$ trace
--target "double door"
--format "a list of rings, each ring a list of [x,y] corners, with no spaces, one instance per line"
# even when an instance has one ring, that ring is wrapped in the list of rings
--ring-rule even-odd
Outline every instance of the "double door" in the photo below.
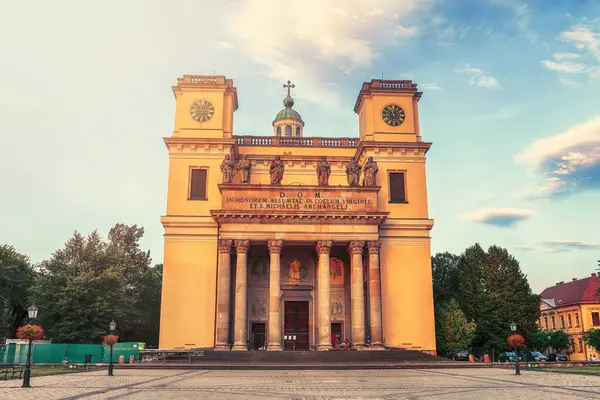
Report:
[[[284,333],[283,337],[284,341],[284,350],[309,350],[309,305],[308,301],[286,301],[284,307],[285,312],[284,323]]]

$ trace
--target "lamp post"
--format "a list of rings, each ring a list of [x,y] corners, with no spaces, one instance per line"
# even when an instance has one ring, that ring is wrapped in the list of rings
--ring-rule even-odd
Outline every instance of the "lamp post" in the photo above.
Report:
[[[113,344],[111,344],[110,347],[110,353],[108,376],[113,376]],[[114,334],[114,330],[116,329],[116,324],[114,320],[113,319],[110,323],[110,328],[111,334]]]
[[[518,356],[516,348],[516,344],[514,347],[515,357],[515,375],[520,375],[519,357]],[[513,333],[516,332],[517,327],[516,323],[512,322],[510,325],[510,328]]]
[[[31,364],[31,355],[32,339],[30,336],[28,339],[28,344],[27,355],[22,387],[26,388],[30,388]],[[37,317],[38,309],[35,305],[31,305],[28,310],[28,316],[29,322]]]

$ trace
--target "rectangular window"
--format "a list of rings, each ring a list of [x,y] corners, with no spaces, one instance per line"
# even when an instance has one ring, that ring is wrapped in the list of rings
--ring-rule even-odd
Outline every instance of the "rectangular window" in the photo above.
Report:
[[[579,345],[579,351],[582,352],[584,351],[584,347],[583,343],[582,338],[580,338],[578,339]]]
[[[189,200],[206,200],[207,198],[206,182],[207,174],[207,169],[191,169],[190,187],[189,194]]]
[[[568,316],[568,327],[571,328],[572,326],[572,319],[570,313]]]
[[[560,317],[561,325],[561,329],[565,329],[565,324],[564,315],[561,315]]]
[[[553,316],[551,317],[552,325],[552,326],[553,331],[556,327],[555,322],[555,317]]]
[[[390,199],[390,203],[406,203],[405,176],[405,172],[389,172],[389,183]]]
[[[579,317],[578,313],[575,313],[575,317],[576,327],[579,327]]]
[[[549,329],[548,322],[548,318],[546,317],[544,317],[545,327],[546,331],[547,330]]]
[[[592,325],[595,326],[600,326],[600,313],[598,312],[592,312]]]

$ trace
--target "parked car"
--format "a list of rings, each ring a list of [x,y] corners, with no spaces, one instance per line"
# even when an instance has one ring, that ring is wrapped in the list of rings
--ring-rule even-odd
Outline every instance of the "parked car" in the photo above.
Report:
[[[513,352],[503,352],[499,354],[498,360],[501,362],[516,362],[518,358],[520,361],[520,357],[515,356],[517,355]]]
[[[568,361],[568,357],[565,354],[561,353],[549,353],[547,357],[547,361]]]
[[[447,357],[447,358],[451,359],[455,361],[469,361],[469,354],[470,354],[468,350],[452,350],[448,352]]]
[[[543,354],[539,352],[535,351],[530,353],[533,359],[533,361],[542,362],[543,362],[547,361],[547,357]]]

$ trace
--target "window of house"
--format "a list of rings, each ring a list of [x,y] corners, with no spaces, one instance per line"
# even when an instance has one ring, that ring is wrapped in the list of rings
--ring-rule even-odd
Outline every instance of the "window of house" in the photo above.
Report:
[[[553,315],[551,318],[552,325],[552,329],[555,329],[556,325],[555,324],[555,318]]]
[[[277,127],[277,136],[281,136],[281,127],[279,127],[281,126]]]
[[[598,312],[593,312],[591,313],[592,317],[592,325],[595,326],[600,326],[600,313]]]
[[[578,339],[579,345],[579,352],[583,352],[584,351],[584,347],[583,343],[582,338],[580,338]]]
[[[575,313],[575,319],[576,327],[579,327],[580,323],[579,325],[579,317],[578,313]]]
[[[189,200],[206,200],[207,198],[206,182],[207,174],[207,170],[205,169],[196,168],[191,170],[190,186],[189,195]]]
[[[300,127],[296,127],[296,137],[300,137]]]
[[[286,125],[285,130],[285,136],[287,137],[291,137],[292,135],[292,127],[290,125]]]
[[[572,318],[570,314],[568,316],[568,326],[570,329],[573,325],[572,324]]]
[[[547,330],[549,329],[548,322],[548,318],[546,315],[544,318],[545,325],[545,329]]]
[[[389,179],[390,203],[406,203],[405,176],[405,172],[389,172]]]
[[[565,322],[564,315],[561,315],[560,318],[561,324],[561,328],[564,329],[565,327]]]

